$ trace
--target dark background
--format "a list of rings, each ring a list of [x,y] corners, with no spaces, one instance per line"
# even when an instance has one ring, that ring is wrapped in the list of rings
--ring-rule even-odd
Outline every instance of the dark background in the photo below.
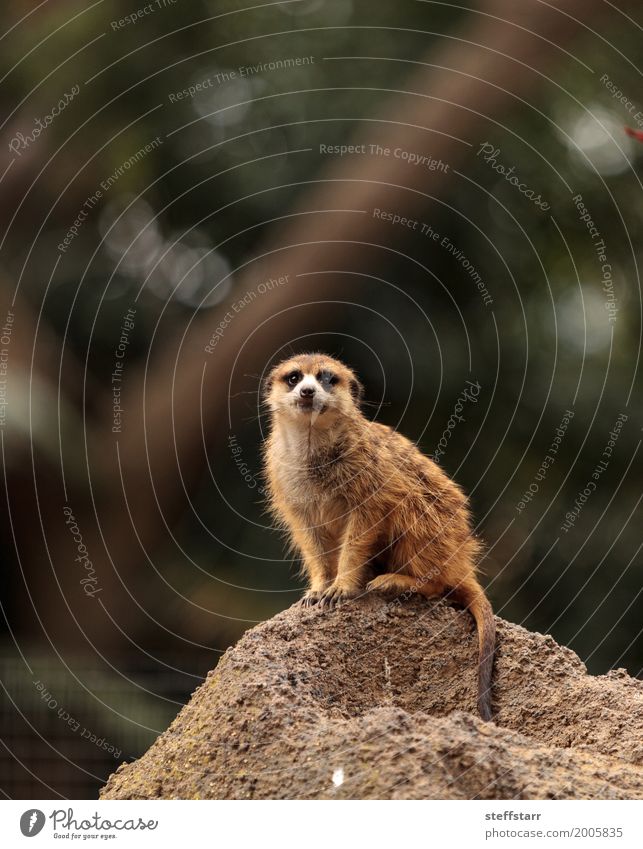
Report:
[[[0,789],[7,798],[92,797],[115,766],[145,750],[241,632],[295,602],[302,586],[279,533],[271,529],[261,494],[260,449],[266,423],[257,396],[261,375],[279,357],[297,350],[323,349],[353,365],[367,387],[367,414],[397,427],[432,455],[447,428],[442,465],[470,493],[478,531],[488,546],[480,570],[497,613],[572,647],[597,675],[617,666],[641,673],[640,346],[641,143],[623,130],[643,126],[641,13],[634,2],[478,3],[295,0],[242,10],[235,2],[154,2],[136,22],[118,21],[144,8],[121,2],[86,4],[48,1],[38,6],[13,1],[3,24],[1,103],[0,322],[13,318],[3,354],[2,620],[0,662],[3,693]],[[616,301],[608,301],[595,244],[572,199],[580,193],[604,244]],[[562,524],[601,460],[620,415],[627,417],[595,486],[568,532]],[[516,507],[538,474],[567,409],[575,414],[530,504]],[[79,94],[18,154],[9,144],[33,129],[75,85]],[[111,382],[127,310],[133,310],[120,384]],[[447,425],[467,381],[481,385],[476,403],[465,403],[461,421]],[[63,508],[72,512],[93,571],[80,564]],[[539,209],[492,164],[506,167],[550,206]],[[339,156],[320,152],[320,145],[364,144],[366,152]],[[398,157],[395,150],[443,162],[435,171]],[[121,389],[122,429],[114,433],[113,386]],[[83,208],[89,209],[66,251],[58,247]],[[374,208],[408,217],[411,227],[380,220]],[[116,172],[119,176],[90,210],[85,203]],[[499,152],[488,163],[478,152],[485,141]],[[287,276],[287,282],[264,291],[262,282]],[[389,155],[371,154],[370,144],[389,148]],[[194,95],[177,93],[208,80]]]

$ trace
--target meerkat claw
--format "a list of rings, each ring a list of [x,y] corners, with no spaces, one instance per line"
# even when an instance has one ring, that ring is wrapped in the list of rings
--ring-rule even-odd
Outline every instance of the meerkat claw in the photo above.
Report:
[[[319,602],[319,606],[323,608],[331,608],[335,606],[337,602],[333,592],[328,589],[321,597]]]
[[[319,603],[321,597],[321,593],[317,592],[309,591],[299,600],[298,605],[305,608],[311,607]]]
[[[344,589],[337,587],[331,587],[322,595],[319,603],[321,607],[333,608],[354,597],[355,593],[350,592]]]

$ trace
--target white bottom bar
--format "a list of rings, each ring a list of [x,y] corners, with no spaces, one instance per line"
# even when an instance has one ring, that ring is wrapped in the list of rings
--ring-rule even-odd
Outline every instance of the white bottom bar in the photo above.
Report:
[[[0,805],[0,831],[3,847],[32,846],[103,845],[108,841],[117,847],[176,846],[185,849],[203,846],[247,847],[252,849],[279,844],[280,849],[318,849],[355,844],[375,849],[411,845],[422,847],[526,847],[582,846],[640,849],[643,802],[637,801],[515,801],[345,801],[329,802],[307,801],[126,801],[3,801]]]

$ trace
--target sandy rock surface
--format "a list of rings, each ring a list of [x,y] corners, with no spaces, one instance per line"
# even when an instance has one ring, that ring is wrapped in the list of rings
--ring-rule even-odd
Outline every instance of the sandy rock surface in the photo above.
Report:
[[[620,670],[598,677],[589,676],[578,656],[551,639],[499,619],[493,724],[480,721],[475,712],[477,638],[469,614],[443,602],[411,601],[402,606],[370,596],[328,612],[293,607],[246,633],[224,656],[170,726],[138,761],[120,767],[109,779],[100,796],[105,799],[204,798],[452,798],[456,799],[643,798],[643,683]]]

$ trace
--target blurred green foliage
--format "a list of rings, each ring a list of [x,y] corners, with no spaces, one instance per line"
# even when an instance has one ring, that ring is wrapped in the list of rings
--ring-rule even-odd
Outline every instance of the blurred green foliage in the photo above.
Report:
[[[361,372],[370,402],[385,401],[377,418],[395,425],[432,454],[467,378],[481,383],[480,399],[453,432],[442,464],[469,492],[489,553],[481,567],[499,614],[569,644],[596,673],[621,665],[637,675],[643,666],[639,505],[641,490],[639,400],[641,207],[641,146],[621,131],[633,119],[599,79],[605,75],[643,109],[640,80],[641,40],[637,27],[615,14],[598,35],[582,34],[533,96],[488,124],[482,139],[499,148],[499,158],[551,203],[551,216],[542,214],[478,155],[475,139],[468,160],[451,178],[447,197],[428,205],[424,219],[472,262],[494,301],[486,308],[461,260],[415,231],[374,273],[397,288],[373,279],[359,295],[376,312],[368,316],[358,308],[339,309],[331,332],[316,339],[316,346],[342,356]],[[164,333],[194,310],[216,281],[245,261],[274,218],[285,214],[325,163],[317,147],[346,141],[375,114],[405,85],[414,60],[426,59],[472,12],[445,4],[376,3],[358,0],[272,4],[244,11],[234,2],[181,1],[116,30],[110,23],[132,12],[131,4],[121,1],[80,8],[72,19],[69,3],[48,3],[4,41],[5,65],[11,69],[0,90],[9,135],[49,110],[54,99],[82,82],[82,93],[33,148],[42,174],[22,203],[11,228],[3,264],[48,322],[88,364],[95,392],[103,392],[112,362],[114,331],[148,274],[129,357],[143,363],[155,324],[164,310]],[[184,595],[226,611],[210,644],[222,649],[254,621],[268,617],[294,600],[300,584],[278,533],[265,528],[264,504],[238,473],[226,445],[211,445],[218,487],[206,478],[175,532],[182,550],[156,553],[157,566]],[[120,178],[89,217],[46,289],[57,247],[84,202],[122,163],[159,135],[163,144]],[[594,244],[571,198],[580,193],[604,241],[612,269],[619,312],[613,325],[608,321]],[[629,415],[600,483],[568,534],[560,527],[599,461],[619,413]],[[291,57],[315,57],[311,63],[247,75],[173,102],[170,96],[231,70]],[[521,513],[515,508],[537,473],[567,408],[576,412],[559,453],[532,501]],[[249,468],[259,476],[261,430],[253,397],[237,434]],[[219,246],[205,272],[172,291],[179,273],[200,251]],[[151,220],[151,242],[138,258],[124,250],[144,220]],[[117,213],[141,192],[135,217],[108,233]],[[175,239],[179,247],[159,269],[152,263]],[[221,304],[235,297],[234,283],[220,286]],[[368,346],[382,361],[379,372]],[[201,569],[185,568],[190,557]]]

